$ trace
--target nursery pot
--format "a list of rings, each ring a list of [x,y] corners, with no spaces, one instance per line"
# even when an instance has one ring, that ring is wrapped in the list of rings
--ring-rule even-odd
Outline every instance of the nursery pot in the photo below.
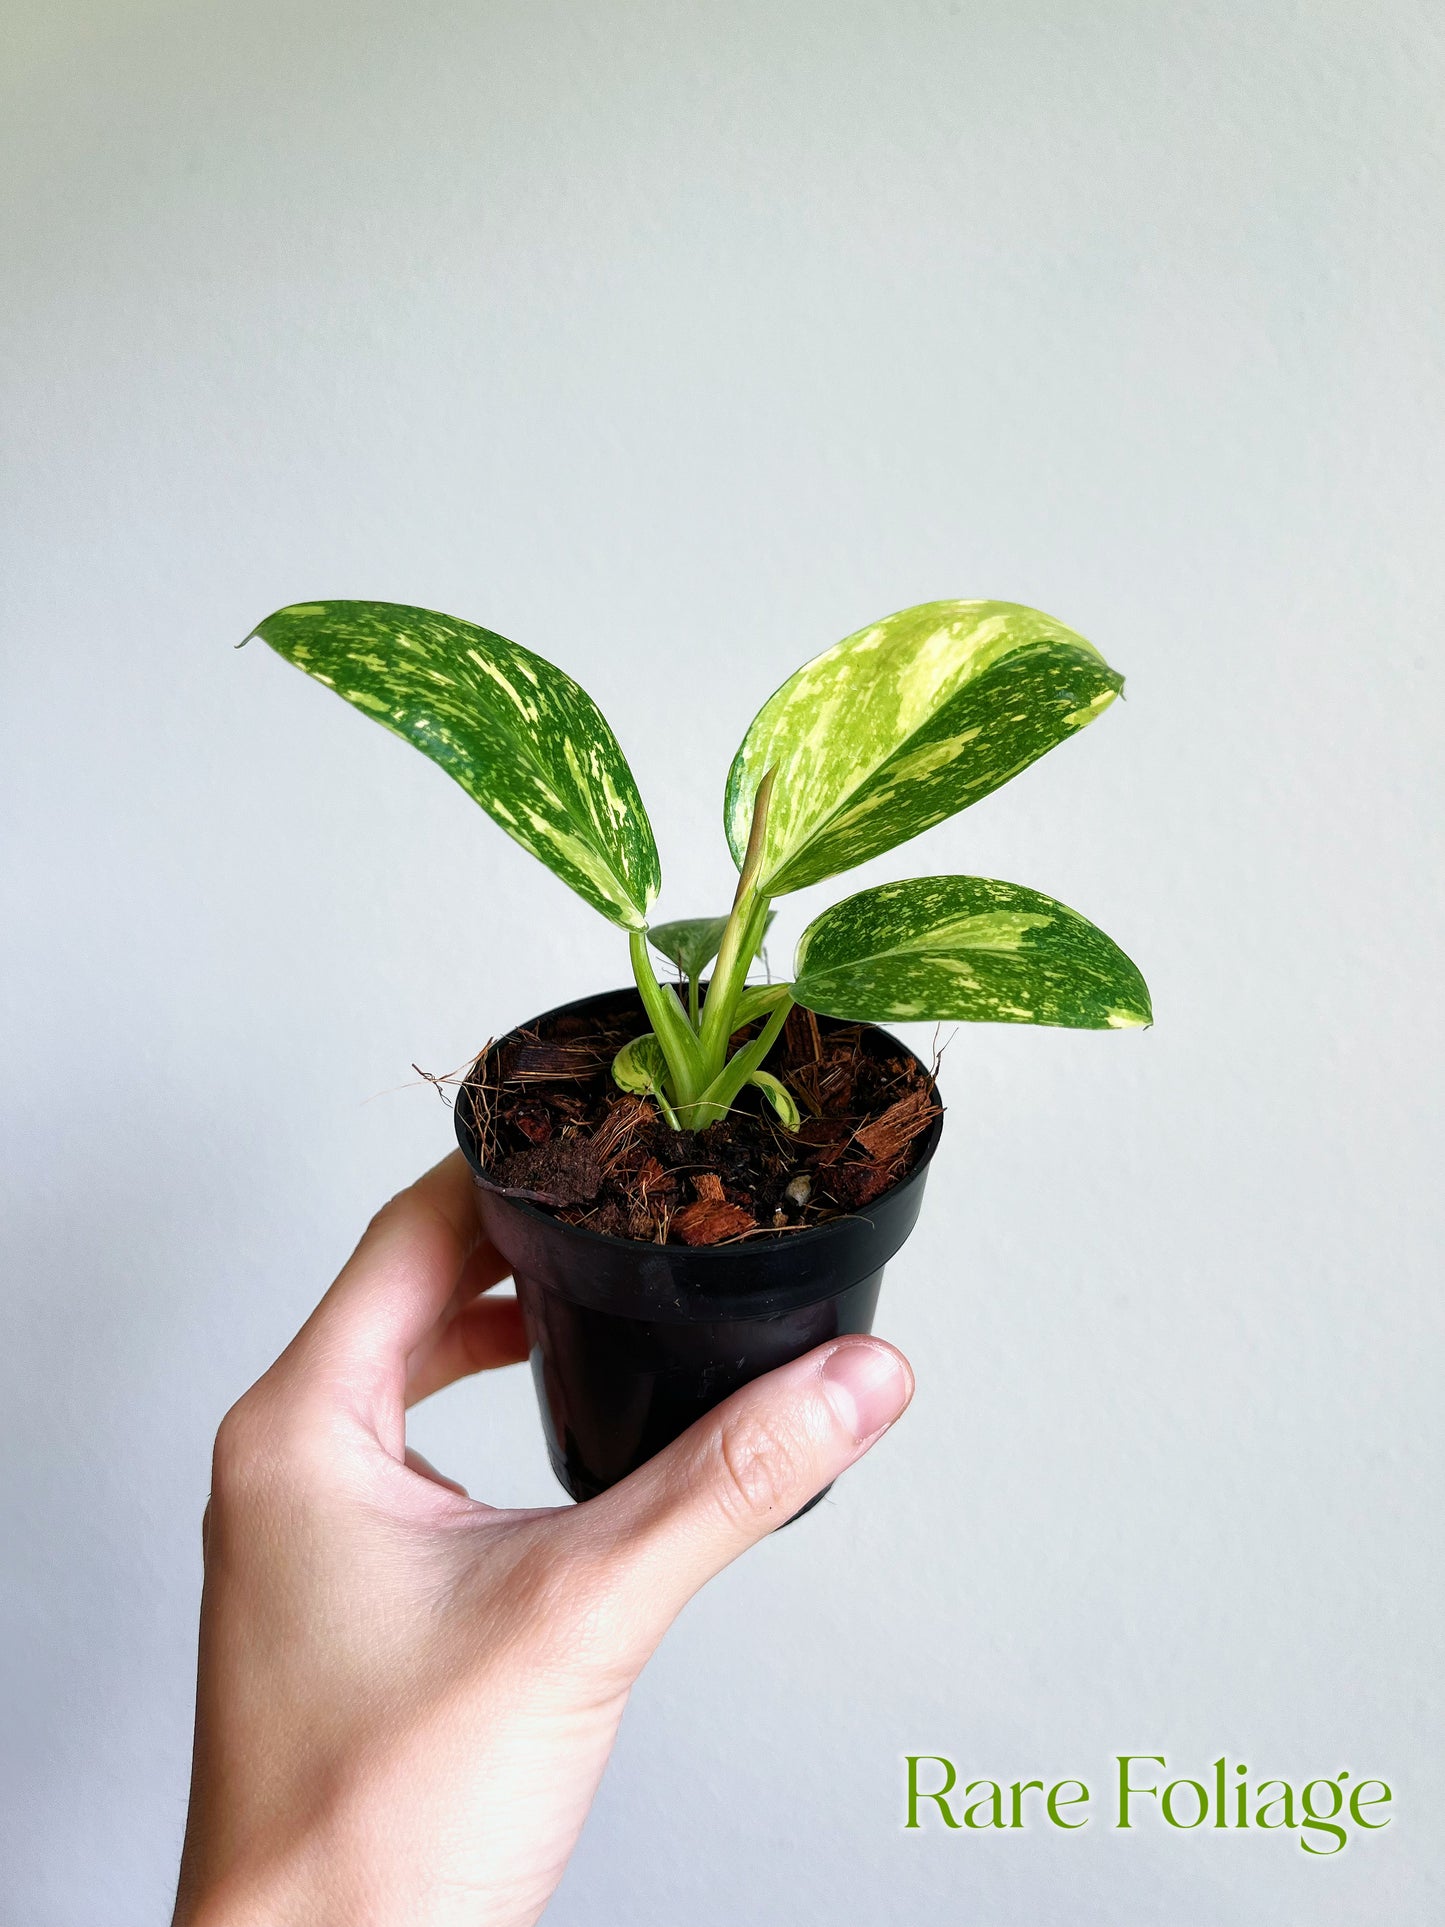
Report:
[[[455,1107],[457,1139],[474,1175],[477,1208],[484,1232],[511,1268],[521,1308],[550,1460],[561,1486],[577,1501],[595,1496],[625,1477],[742,1385],[835,1337],[871,1331],[885,1265],[909,1236],[917,1217],[942,1118],[928,1126],[912,1170],[860,1211],[813,1226],[711,1247],[661,1245],[610,1236],[564,1222],[529,1201],[506,1195],[486,1174],[479,1151],[473,1082],[461,1088]],[[585,1016],[636,1004],[639,1033],[647,1024],[634,989],[578,1000],[535,1019],[528,1029],[567,1014]],[[889,1036],[889,1050],[918,1061],[908,1048]]]

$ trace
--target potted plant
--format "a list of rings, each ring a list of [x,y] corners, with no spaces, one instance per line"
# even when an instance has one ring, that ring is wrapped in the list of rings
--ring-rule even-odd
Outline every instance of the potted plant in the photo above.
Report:
[[[723,821],[740,878],[728,914],[650,926],[661,870],[649,820],[621,747],[594,703],[570,677],[534,653],[472,623],[400,604],[342,601],[292,605],[255,631],[278,653],[430,756],[510,834],[627,936],[633,984],[552,1011],[486,1047],[462,1085],[454,1111],[485,1231],[514,1270],[553,1467],[569,1493],[583,1499],[613,1484],[740,1384],[839,1333],[870,1330],[883,1268],[911,1231],[942,1122],[932,1072],[878,1024],[955,1019],[1119,1030],[1151,1022],[1148,989],[1130,958],[1080,914],[1026,886],[968,876],[933,876],[868,888],[829,907],[804,930],[788,982],[754,980],[775,898],[850,870],[976,802],[1104,712],[1123,684],[1091,644],[1039,611],[999,601],[926,603],[869,625],[804,665],[761,707],[727,774]],[[671,964],[676,983],[660,981],[648,946]]]

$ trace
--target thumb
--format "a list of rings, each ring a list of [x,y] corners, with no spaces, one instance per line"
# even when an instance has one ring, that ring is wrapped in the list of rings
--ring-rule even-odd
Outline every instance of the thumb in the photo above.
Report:
[[[789,1519],[870,1448],[908,1406],[915,1382],[903,1354],[880,1339],[847,1336],[761,1377],[739,1390],[639,1470],[582,1509],[604,1541],[632,1623],[650,1651],[682,1606],[709,1578]]]

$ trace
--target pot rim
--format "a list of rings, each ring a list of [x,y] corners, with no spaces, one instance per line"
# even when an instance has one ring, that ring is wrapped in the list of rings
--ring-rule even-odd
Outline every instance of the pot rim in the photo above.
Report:
[[[644,1240],[618,1237],[569,1222],[497,1184],[484,1173],[477,1154],[469,1093],[477,1066],[511,1034],[592,1004],[633,998],[642,1005],[635,984],[571,999],[520,1023],[490,1042],[470,1063],[452,1108],[457,1139],[475,1182],[517,1212],[558,1233],[611,1250],[640,1254],[670,1249]],[[713,1246],[684,1247],[690,1265],[724,1264],[759,1251],[811,1250],[844,1233],[847,1226],[871,1222],[867,1209],[842,1213],[817,1225],[795,1230],[760,1226],[756,1233]],[[922,1138],[919,1153],[909,1172],[879,1195],[876,1203],[898,1199],[923,1178],[940,1142],[946,1110],[940,1103],[940,1111]],[[861,1020],[833,1019],[829,1022],[854,1022],[886,1039],[922,1067],[936,1096],[938,1083],[916,1051],[881,1026]]]

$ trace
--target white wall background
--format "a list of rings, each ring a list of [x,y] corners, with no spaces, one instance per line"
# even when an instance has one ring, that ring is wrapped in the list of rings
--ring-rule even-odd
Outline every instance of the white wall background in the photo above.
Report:
[[[626,976],[618,941],[415,754],[240,637],[277,604],[332,595],[405,599],[482,619],[581,677],[621,733],[660,829],[668,915],[711,909],[731,886],[718,821],[724,767],[751,711],[795,663],[872,616],[929,596],[1029,600],[1082,629],[1130,676],[1129,702],[1015,785],[857,879],[957,868],[1034,883],[1089,912],[1146,966],[1160,1019],[1150,1034],[960,1033],[945,1060],[951,1117],[922,1228],[889,1277],[881,1326],[919,1365],[913,1414],[813,1520],[747,1559],[690,1609],[639,1690],[597,1809],[549,1918],[561,1926],[981,1922],[993,1927],[1413,1927],[1442,1919],[1440,1166],[1441,985],[1442,17],[1409,0],[1078,5],[1075,0],[250,1],[22,0],[11,8],[0,166],[5,210],[4,1037],[3,1917],[24,1927],[141,1927],[166,1917],[185,1801],[201,1507],[215,1420],[293,1332],[375,1204],[448,1146],[449,1119],[409,1066],[445,1070],[531,1011]],[[900,1755],[939,1748],[976,1774],[1107,1777],[1115,1751],[1155,1751],[1192,1773],[1226,1750],[1259,1773],[1384,1775],[1397,1788],[1395,1824],[1328,1862],[1259,1834],[903,1835]],[[524,1373],[451,1391],[416,1422],[422,1450],[502,1502],[554,1497]],[[783,952],[823,892],[784,906]]]

